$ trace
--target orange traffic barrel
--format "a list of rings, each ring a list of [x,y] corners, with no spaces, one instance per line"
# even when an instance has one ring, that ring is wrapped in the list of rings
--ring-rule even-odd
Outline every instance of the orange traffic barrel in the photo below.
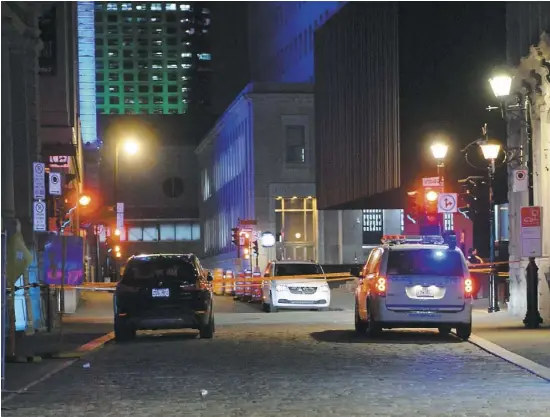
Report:
[[[241,299],[239,298],[243,298],[245,289],[245,277],[244,272],[239,272],[236,280],[235,297]]]
[[[223,269],[219,268],[215,268],[217,269],[214,269],[213,280],[213,290],[214,294],[219,295],[223,295],[224,291],[223,274]]]
[[[235,282],[232,270],[227,270],[225,274],[224,283],[224,291],[225,295],[234,295],[234,288]]]
[[[257,272],[254,272],[253,276],[252,293],[252,301],[257,302],[262,300],[262,286],[261,273]]]
[[[252,273],[250,270],[246,270],[244,274],[245,280],[244,296],[244,300],[248,301],[251,300],[252,296]]]

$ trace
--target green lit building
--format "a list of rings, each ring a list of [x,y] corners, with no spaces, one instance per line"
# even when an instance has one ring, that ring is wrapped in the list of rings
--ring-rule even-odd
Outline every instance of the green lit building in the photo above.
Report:
[[[97,111],[101,114],[183,114],[201,108],[209,109],[211,100],[210,95],[211,60],[209,34],[211,19],[207,2],[95,2],[95,35],[96,89]]]

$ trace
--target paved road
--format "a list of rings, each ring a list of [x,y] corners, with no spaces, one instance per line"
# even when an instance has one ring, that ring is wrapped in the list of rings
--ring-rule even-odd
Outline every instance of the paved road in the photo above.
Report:
[[[451,337],[442,337],[432,332],[389,331],[379,340],[369,340],[353,335],[350,313],[346,311],[265,314],[254,311],[242,314],[218,313],[218,330],[213,340],[201,340],[189,332],[146,333],[128,345],[112,343],[4,404],[3,417],[42,416],[121,416],[144,417],[181,415],[198,416],[411,416],[547,416],[550,408],[550,384],[473,346]],[[208,391],[207,396],[200,396],[203,389]]]

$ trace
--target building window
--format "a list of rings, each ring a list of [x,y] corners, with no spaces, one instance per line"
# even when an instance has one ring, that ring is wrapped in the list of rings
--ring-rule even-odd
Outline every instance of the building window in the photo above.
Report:
[[[103,93],[105,90],[105,86],[101,84],[96,84],[96,92],[99,93]]]
[[[174,3],[167,3],[166,6],[166,10],[169,11],[176,11],[177,9],[176,4]]]
[[[315,247],[317,238],[316,229],[314,222],[314,214],[316,211],[316,201],[311,197],[304,198],[300,197],[294,197],[288,198],[278,197],[275,201],[276,229],[278,233],[283,233],[284,237],[286,256],[292,259],[300,260],[315,259]]]
[[[180,4],[179,7],[181,11],[191,11],[191,6],[187,4]]]
[[[302,164],[306,162],[305,147],[306,149],[305,130],[305,126],[297,125],[293,126],[285,126],[286,163],[293,163]]]
[[[115,96],[111,96],[109,99],[109,104],[119,104],[120,102],[119,97]]]
[[[161,224],[159,230],[160,228],[160,240],[163,241],[174,241],[176,237],[175,230],[175,225],[173,224]]]
[[[149,89],[147,88],[150,86],[146,85],[140,85],[139,88],[139,92],[142,93],[148,93]]]
[[[159,236],[158,235],[158,230],[156,226],[146,226],[148,227],[143,227],[143,241],[151,242],[152,241],[158,241]]]
[[[151,10],[154,11],[161,11],[162,9],[162,4],[160,3],[152,3],[151,6]]]
[[[164,194],[169,198],[177,198],[183,195],[184,191],[184,182],[182,178],[178,177],[172,177],[167,179],[163,182],[162,187]]]
[[[134,85],[125,85],[124,88],[124,92],[127,93],[133,93],[135,92],[135,88]]]
[[[121,10],[124,11],[131,11],[132,9],[132,3],[122,3],[121,6]]]
[[[383,210],[379,209],[368,209],[363,211],[363,232],[383,232]]]
[[[202,53],[198,54],[198,56],[199,60],[209,60],[207,61],[211,60],[211,54],[207,53]]]
[[[117,85],[112,85],[114,86],[109,86],[109,92],[112,93],[118,93],[120,91],[120,87]]]
[[[131,227],[129,228],[128,229],[128,241],[142,241],[143,239],[143,231],[141,227]]]
[[[118,10],[117,3],[107,3],[107,11],[116,11]]]

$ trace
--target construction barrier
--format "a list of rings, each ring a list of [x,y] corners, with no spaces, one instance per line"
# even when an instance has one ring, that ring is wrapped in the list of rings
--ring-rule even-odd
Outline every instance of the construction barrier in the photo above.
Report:
[[[232,270],[227,270],[224,277],[224,287],[225,287],[224,291],[225,295],[228,295],[233,296],[234,294],[235,281],[234,277],[233,272]]]
[[[249,270],[245,270],[244,274],[245,286],[244,290],[243,299],[245,301],[250,301],[252,298],[252,284],[253,286],[252,272]]]
[[[251,297],[253,302],[258,302],[262,300],[262,284],[263,280],[261,278],[261,273],[257,272],[256,271],[253,275],[253,282],[251,288]]]
[[[245,277],[244,272],[239,272],[236,280],[235,291],[235,298],[240,299],[242,299],[244,295],[245,289]]]
[[[214,294],[219,295],[223,295],[224,293],[223,271],[223,269],[219,268],[215,268],[217,269],[214,269],[213,281],[212,285]]]

